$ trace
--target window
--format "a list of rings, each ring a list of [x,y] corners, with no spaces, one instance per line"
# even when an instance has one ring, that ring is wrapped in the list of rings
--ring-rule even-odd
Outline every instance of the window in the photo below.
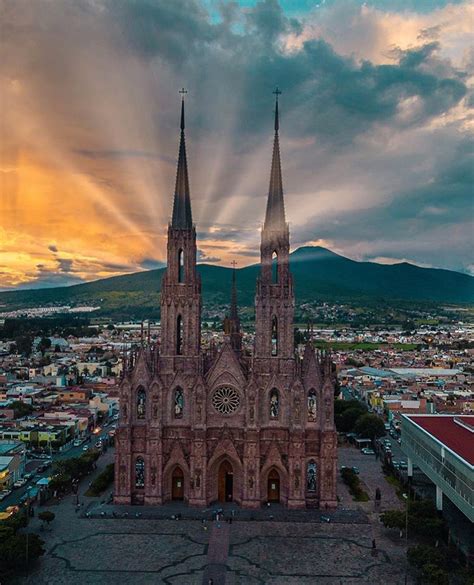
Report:
[[[277,389],[273,388],[270,393],[270,409],[269,407],[270,415],[270,419],[277,419],[279,416],[280,405],[279,402],[279,393]]]
[[[178,253],[178,282],[183,284],[184,280],[184,252],[181,248]]]
[[[278,255],[276,251],[274,251],[272,255],[272,266],[271,264],[272,272],[272,284],[277,284],[278,282]]]
[[[314,461],[310,461],[307,465],[307,491],[310,491],[315,492],[317,488],[316,479],[316,464]]]
[[[135,467],[135,488],[143,488],[145,485],[145,463],[144,458],[140,456],[136,458]]]
[[[174,395],[174,417],[177,418],[181,418],[183,417],[184,405],[184,395],[183,390],[179,387],[178,386],[175,390]]]
[[[178,355],[182,355],[183,347],[183,323],[181,315],[180,314],[177,318],[177,329],[176,336],[177,334],[176,345],[176,354]]]
[[[273,357],[278,355],[278,326],[277,317],[273,315],[272,320],[272,335],[271,339],[272,345],[272,349],[271,353]]]
[[[316,421],[316,409],[317,405],[316,398],[316,393],[314,389],[312,389],[308,392],[307,403],[307,421],[312,422]]]
[[[144,419],[146,415],[146,393],[144,387],[139,387],[137,391],[136,400],[136,413],[138,419]]]

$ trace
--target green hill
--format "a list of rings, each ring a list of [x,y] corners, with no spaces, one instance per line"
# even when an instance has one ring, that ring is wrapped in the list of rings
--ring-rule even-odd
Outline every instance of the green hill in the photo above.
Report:
[[[474,278],[468,275],[446,270],[423,268],[406,263],[391,265],[353,261],[321,247],[302,247],[291,254],[291,268],[294,278],[296,295],[299,302],[314,300],[403,300],[460,303],[474,303]],[[0,306],[9,309],[50,304],[96,304],[102,307],[102,313],[119,313],[125,316],[148,316],[151,310],[155,315],[159,305],[159,294],[164,268],[109,278],[73,286],[43,289],[11,291],[0,293]],[[197,267],[201,275],[204,303],[228,303],[231,278],[231,268],[202,264]],[[254,298],[256,280],[259,270],[258,264],[237,270],[237,277],[239,303],[244,306],[252,306]]]

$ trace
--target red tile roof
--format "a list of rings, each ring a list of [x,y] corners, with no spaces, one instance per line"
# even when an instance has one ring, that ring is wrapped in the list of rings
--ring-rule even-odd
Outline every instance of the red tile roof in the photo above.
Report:
[[[474,416],[436,415],[429,416],[417,415],[409,415],[408,418],[421,427],[427,432],[453,451],[470,464],[474,466]]]

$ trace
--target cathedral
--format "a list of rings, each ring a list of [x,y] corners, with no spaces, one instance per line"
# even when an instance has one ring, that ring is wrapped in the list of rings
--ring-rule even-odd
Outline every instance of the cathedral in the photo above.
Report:
[[[236,295],[234,270],[230,313],[224,322],[224,340],[221,347],[201,348],[201,280],[196,268],[196,228],[193,224],[185,142],[184,98],[181,104],[181,132],[172,218],[168,227],[167,266],[161,289],[161,339],[159,344],[143,343],[140,349],[125,359],[120,391],[121,416],[116,436],[115,481],[114,503],[156,505],[179,499],[191,506],[205,507],[215,502],[234,502],[244,508],[257,508],[269,502],[279,503],[292,509],[311,507],[336,508],[337,438],[333,419],[334,369],[329,355],[315,352],[310,342],[301,357],[295,353],[293,321],[295,302],[293,281],[289,263],[289,226],[286,222],[280,157],[278,95],[277,90],[274,126],[274,139],[268,199],[260,246],[261,258],[255,297],[255,334],[253,352],[243,351]]]

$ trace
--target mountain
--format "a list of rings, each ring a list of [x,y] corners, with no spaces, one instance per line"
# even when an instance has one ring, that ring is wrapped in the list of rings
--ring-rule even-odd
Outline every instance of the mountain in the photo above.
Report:
[[[293,252],[290,257],[298,302],[313,300],[402,300],[465,303],[474,303],[474,277],[448,270],[423,268],[407,263],[384,265],[371,262],[360,262],[348,259],[322,247],[302,247]],[[103,313],[144,314],[159,307],[159,294],[164,267],[153,270],[109,278],[72,286],[44,289],[11,291],[0,293],[0,310],[53,303],[70,304],[94,304],[101,305]],[[204,303],[227,303],[229,298],[231,277],[231,268],[202,264],[197,267],[201,275]],[[239,303],[243,306],[252,306],[254,299],[256,278],[259,272],[259,265],[253,265],[237,270],[237,278]]]

